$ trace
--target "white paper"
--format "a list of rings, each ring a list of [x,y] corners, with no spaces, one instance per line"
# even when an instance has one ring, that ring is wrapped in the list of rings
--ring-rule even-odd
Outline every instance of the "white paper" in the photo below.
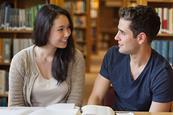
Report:
[[[77,109],[75,106],[75,104],[67,103],[58,103],[60,104],[56,104],[50,105],[46,107],[1,107],[0,110],[0,115],[81,115],[78,107]]]
[[[0,110],[0,115],[27,115],[32,112],[40,108],[39,106],[39,108],[35,107],[36,108],[30,107],[1,107]]]
[[[116,112],[116,115],[134,115],[134,113],[132,112]]]
[[[80,115],[80,112],[79,114],[77,109],[69,109],[65,110],[64,108],[64,110],[60,110],[46,109],[39,109],[41,110],[37,110],[27,115]]]
[[[56,110],[57,109],[65,110],[63,109],[74,109],[75,108],[75,104],[71,103],[60,103],[56,104],[50,105],[45,108],[50,109]]]
[[[60,103],[56,104],[50,105],[46,107],[35,111],[29,114],[30,115],[80,115],[79,109],[75,109],[75,104],[71,103]]]

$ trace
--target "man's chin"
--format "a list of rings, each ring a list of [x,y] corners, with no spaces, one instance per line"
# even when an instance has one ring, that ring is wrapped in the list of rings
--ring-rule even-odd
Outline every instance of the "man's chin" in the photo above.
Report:
[[[128,52],[124,50],[119,48],[119,52],[123,54],[128,54]]]

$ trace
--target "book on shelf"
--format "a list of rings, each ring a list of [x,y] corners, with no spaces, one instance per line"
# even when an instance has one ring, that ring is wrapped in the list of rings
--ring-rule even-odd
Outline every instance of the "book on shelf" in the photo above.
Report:
[[[8,38],[0,38],[0,63],[5,63],[9,64],[11,60],[12,57],[17,53],[23,49],[28,47],[32,45],[33,45],[32,40],[33,39],[27,38],[20,39],[14,38],[16,39]]]
[[[86,24],[87,26],[86,21],[86,16],[82,15],[84,16],[73,16],[73,21],[75,29],[76,28],[86,28]]]
[[[22,39],[13,39],[13,56],[23,49],[28,47],[32,45],[33,45],[32,40],[33,39],[24,38]]]
[[[78,29],[74,30],[73,35],[77,43],[80,42],[81,43],[85,43],[85,32],[81,30],[76,30]]]
[[[7,107],[7,97],[0,97],[0,107]],[[1,115],[3,115],[2,113]],[[1,112],[0,111],[0,113],[1,113]]]
[[[152,41],[152,44],[151,45],[153,49],[154,49],[160,54],[172,65],[173,63],[173,41],[165,40],[156,40]]]
[[[4,94],[5,90],[5,79],[6,81],[5,76],[6,78],[5,74],[5,70],[0,70],[0,94]]]
[[[70,14],[71,12],[72,6],[71,1],[66,1],[64,5],[64,7]]]
[[[28,8],[23,9],[10,7],[0,7],[0,27],[1,29],[10,30],[32,30],[33,24],[34,24],[34,20],[38,11],[42,6],[42,4],[41,4]]]
[[[3,41],[1,37],[0,39],[0,63],[4,62],[3,61]]]
[[[11,57],[11,43],[12,43],[11,39],[5,38],[7,39],[3,39],[3,62],[6,63],[10,63]]]
[[[7,94],[8,90],[8,72],[5,70],[0,70],[0,95],[4,95]]]
[[[159,18],[160,16],[160,20],[161,24],[159,33],[162,33],[173,34],[173,22],[172,24],[173,18],[173,8],[163,7],[158,7],[156,8],[155,8],[157,13],[158,13]]]
[[[168,59],[170,62],[172,66],[173,64],[173,41],[170,41],[169,44],[169,51],[168,55],[169,53]]]
[[[74,8],[74,13],[77,14],[85,13],[86,9],[86,2],[84,1],[77,1],[73,4]]]

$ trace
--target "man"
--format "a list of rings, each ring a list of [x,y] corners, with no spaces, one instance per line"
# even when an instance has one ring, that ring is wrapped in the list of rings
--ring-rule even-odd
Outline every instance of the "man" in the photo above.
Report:
[[[108,50],[104,58],[99,75],[96,79],[94,87],[89,99],[88,104],[101,104],[107,91],[111,84],[114,89],[116,97],[116,102],[113,106],[114,109],[120,111],[148,111],[152,112],[165,111],[170,111],[172,101],[173,93],[172,86],[173,88],[173,70],[169,64],[164,58],[151,48],[150,44],[157,34],[160,28],[160,19],[154,9],[148,6],[135,6],[137,7],[122,8],[119,10],[119,14],[120,18],[118,26],[118,32],[114,39],[118,41],[118,47],[114,46]]]

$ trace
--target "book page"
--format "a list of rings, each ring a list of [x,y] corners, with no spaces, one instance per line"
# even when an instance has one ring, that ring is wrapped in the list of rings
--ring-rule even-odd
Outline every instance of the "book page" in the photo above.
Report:
[[[27,115],[32,112],[40,109],[42,107],[0,107],[0,115]]]
[[[64,109],[62,110],[67,109],[74,109],[75,108],[75,104],[73,103],[56,103],[58,104],[53,104],[46,107],[47,109],[56,110],[57,108],[60,109]]]
[[[80,110],[74,109],[70,109],[64,110],[66,109],[63,110],[59,109],[55,110],[51,109],[39,109],[41,110],[37,110],[27,115],[81,115],[79,111]]]
[[[77,108],[76,109],[75,104],[59,103],[60,104],[55,104],[45,107],[0,107],[0,115],[81,115],[79,108]]]
[[[111,108],[107,106],[92,105],[87,105],[83,107],[82,108],[82,115],[115,115],[115,113],[112,108]]]
[[[134,113],[132,112],[127,112],[121,111],[123,112],[116,112],[116,115],[134,115]]]
[[[56,104],[50,105],[46,107],[35,111],[29,114],[30,115],[81,115],[78,107],[77,109],[75,106],[75,104],[67,103],[60,103]]]

